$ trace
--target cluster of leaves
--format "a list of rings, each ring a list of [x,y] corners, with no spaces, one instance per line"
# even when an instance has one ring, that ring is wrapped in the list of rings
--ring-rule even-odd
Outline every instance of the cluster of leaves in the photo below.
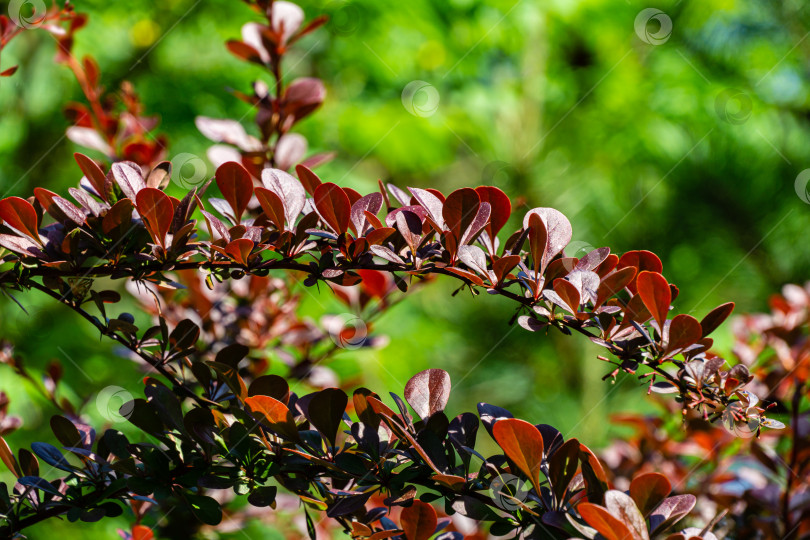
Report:
[[[653,470],[665,473],[679,489],[696,495],[701,508],[727,509],[717,516],[717,529],[740,538],[792,539],[807,537],[810,514],[807,477],[810,472],[810,417],[808,383],[810,356],[810,284],[803,287],[791,284],[784,287],[781,295],[775,295],[770,299],[771,312],[738,316],[733,323],[735,342],[733,350],[738,363],[749,367],[755,378],[748,393],[743,391],[721,418],[724,430],[698,416],[690,415],[676,432],[668,429],[665,420],[657,416],[621,415],[613,421],[633,427],[635,435],[616,442],[602,455],[617,484],[624,485],[638,472]],[[752,408],[765,409],[790,418],[790,429],[759,433],[763,426],[783,427],[773,419],[741,421],[738,414]],[[672,413],[671,402],[661,404]],[[760,406],[759,395],[767,406]]]
[[[743,387],[753,379],[744,364],[731,368],[710,352],[711,334],[731,312],[733,304],[721,305],[700,321],[688,315],[668,316],[678,289],[664,278],[659,258],[645,250],[616,255],[602,247],[575,259],[564,252],[573,234],[567,218],[553,208],[532,208],[509,237],[501,235],[512,216],[512,203],[500,189],[490,186],[459,189],[447,195],[436,189],[399,188],[392,184],[365,195],[320,179],[310,168],[329,156],[305,159],[306,141],[289,129],[319,106],[325,95],[321,81],[309,77],[284,85],[280,63],[290,45],[325,22],[321,17],[304,26],[301,8],[285,1],[252,2],[267,24],[246,24],[242,40],[227,44],[237,57],[266,66],[276,82],[272,88],[257,82],[252,96],[238,95],[256,107],[260,138],[250,136],[237,122],[199,118],[198,126],[209,138],[238,147],[237,153],[217,146],[209,154],[218,167],[214,179],[176,198],[166,194],[172,166],[162,160],[164,141],[148,137],[156,121],[145,119],[130,87],[123,87],[123,111],[103,95],[95,62],[70,56],[72,34],[85,20],[74,16],[59,46],[90,104],[72,106],[72,138],[115,161],[109,168],[81,154],[75,154],[83,177],[68,199],[41,187],[29,198],[9,197],[0,201],[0,290],[9,294],[34,288],[69,307],[148,366],[144,397],[125,404],[119,413],[150,437],[150,442],[133,442],[115,429],[98,436],[74,407],[55,396],[61,369],[49,368],[43,393],[62,411],[50,424],[63,449],[42,442],[14,454],[0,438],[0,457],[18,479],[12,489],[0,485],[0,510],[8,536],[51,516],[90,521],[120,514],[127,503],[136,517],[132,538],[150,538],[152,532],[140,523],[150,505],[180,508],[162,532],[175,538],[194,534],[192,523],[216,525],[223,519],[222,492],[245,496],[252,507],[274,506],[279,486],[303,500],[310,536],[315,534],[314,512],[323,512],[356,538],[460,538],[447,516],[463,516],[484,523],[491,534],[519,533],[527,537],[647,538],[663,536],[695,506],[693,495],[668,496],[672,488],[665,477],[651,472],[628,480],[628,493],[611,488],[601,463],[587,447],[548,426],[528,423],[493,405],[479,404],[479,414],[444,415],[451,385],[447,373],[432,369],[413,377],[391,408],[369,389],[357,389],[351,398],[335,384],[315,384],[319,391],[298,397],[281,377],[267,374],[263,349],[288,350],[291,377],[313,381],[312,370],[337,349],[315,347],[329,335],[339,344],[346,329],[324,320],[323,331],[297,318],[293,288],[270,272],[282,272],[311,286],[325,281],[354,312],[369,320],[391,305],[391,293],[437,275],[453,277],[474,294],[484,291],[516,302],[515,318],[526,330],[581,333],[610,352],[614,378],[621,370],[649,381],[650,391],[676,394],[682,409],[712,420],[731,410],[738,421],[779,427],[753,406]],[[120,279],[149,296],[142,302],[154,316],[153,326],[138,329],[131,314],[110,312],[121,299],[118,291],[96,289],[97,279]],[[475,447],[479,420],[504,453],[485,458]],[[40,471],[39,459],[67,475],[49,482]],[[707,530],[685,530],[672,538],[712,537]],[[29,378],[20,361],[4,350],[4,361]],[[205,195],[215,185],[220,197]],[[439,511],[426,503],[443,501]],[[189,294],[174,292],[182,283]]]
[[[178,504],[203,524],[216,525],[222,520],[222,510],[210,491],[230,490],[257,507],[273,506],[279,486],[301,497],[314,538],[313,511],[323,511],[357,538],[384,538],[403,534],[409,540],[428,540],[451,523],[447,518],[440,521],[429,502],[442,500],[444,511],[488,523],[493,534],[519,533],[532,538],[594,537],[647,539],[669,530],[695,506],[694,495],[668,497],[671,487],[665,476],[655,473],[635,477],[627,493],[609,489],[606,474],[594,454],[575,439],[565,440],[556,429],[513,418],[509,411],[483,403],[478,405],[479,414],[465,413],[450,420],[443,412],[450,394],[450,377],[439,369],[418,373],[405,387],[405,401],[392,393],[396,411],[384,404],[378,395],[362,387],[354,392],[351,403],[346,393],[333,387],[298,397],[279,376],[257,378],[248,388],[237,388],[236,366],[247,351],[234,345],[218,353],[216,361],[196,364],[195,374],[213,381],[214,374],[229,371],[232,392],[223,400],[204,393],[207,406],[194,406],[185,412],[175,392],[156,379],[146,378],[146,397],[123,404],[129,421],[151,436],[153,442],[132,442],[119,431],[108,429],[99,438],[91,427],[58,415],[51,418],[51,426],[63,449],[41,442],[15,456],[0,438],[0,457],[18,479],[11,494],[1,485],[0,500],[8,523],[5,533],[15,532],[48,516],[65,515],[71,520],[93,521],[123,513],[122,503]],[[474,449],[480,422],[504,453],[486,458]],[[40,476],[39,460],[68,475],[50,482]],[[518,491],[504,489],[503,477],[521,478]],[[368,508],[366,504],[373,495],[386,495],[385,506]],[[404,507],[397,523],[387,517],[392,507]],[[447,531],[442,538],[462,538],[459,532]]]
[[[262,66],[272,77],[271,85],[261,81],[255,81],[251,95],[235,91],[236,96],[256,109],[255,123],[260,133],[259,137],[251,136],[237,120],[197,117],[196,124],[201,133],[217,144],[208,149],[208,157],[216,167],[231,160],[240,163],[258,180],[263,170],[270,167],[288,171],[297,164],[312,168],[331,159],[332,153],[316,154],[304,159],[309,145],[304,135],[289,131],[299,122],[316,110],[326,98],[326,90],[322,81],[313,77],[298,78],[286,84],[282,76],[282,62],[292,45],[327,22],[325,15],[304,24],[304,11],[296,4],[282,0],[258,0],[247,2],[266,20],[262,23],[252,22],[243,25],[241,40],[227,41],[228,50],[239,59]]]

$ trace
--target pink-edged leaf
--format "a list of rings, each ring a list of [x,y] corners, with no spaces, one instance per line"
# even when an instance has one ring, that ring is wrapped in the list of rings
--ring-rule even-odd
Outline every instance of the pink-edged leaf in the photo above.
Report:
[[[650,517],[650,526],[651,530],[654,535],[660,531],[664,531],[679,521],[691,512],[696,503],[696,496],[689,494],[670,497],[661,502]]]
[[[405,206],[397,208],[388,213],[385,219],[385,222],[388,227],[393,227],[397,222],[397,214],[405,211],[410,212],[416,215],[420,222],[420,235],[421,233],[421,223],[423,223],[427,217],[427,210],[423,207],[419,205],[413,205],[409,206]]]
[[[256,187],[254,190],[256,197],[268,219],[272,222],[279,231],[284,231],[285,215],[285,211],[283,202],[277,194],[270,190],[263,187]]]
[[[565,215],[553,208],[545,208],[541,207],[530,210],[524,218],[523,223],[524,229],[529,227],[530,219],[531,215],[537,215],[543,220],[547,233],[547,243],[544,256],[544,268],[552,258],[558,254],[568,245],[571,240],[573,233],[571,225]]]
[[[350,221],[351,205],[349,198],[342,188],[331,182],[327,182],[322,184],[316,188],[314,198],[314,205],[316,210],[323,221],[334,231],[338,234],[343,234],[348,230]]]
[[[397,201],[403,206],[409,206],[410,204],[411,198],[405,191],[390,182],[388,185],[387,183],[387,188]]]
[[[301,161],[306,153],[308,147],[307,140],[304,136],[297,133],[287,133],[280,137],[276,145],[274,158],[277,168],[285,171]]]
[[[540,488],[539,475],[543,458],[544,445],[542,436],[537,427],[523,420],[512,418],[497,420],[492,429],[492,435],[505,454],[530,480],[537,493],[541,493]]]
[[[131,162],[119,162],[112,165],[112,175],[125,197],[134,201],[139,191],[147,187],[138,166]]]
[[[27,236],[40,245],[43,245],[38,232],[39,222],[37,212],[27,200],[13,196],[0,200],[0,221],[6,225]]]
[[[658,324],[661,331],[663,330],[671,302],[671,293],[669,285],[664,277],[659,273],[648,271],[642,271],[637,278],[638,293],[642,300],[645,306]]]
[[[281,36],[282,44],[286,43],[298,30],[304,21],[304,13],[303,9],[294,3],[282,0],[279,0],[272,3],[272,9],[271,18],[273,25],[272,30]]]
[[[420,417],[425,420],[437,412],[444,410],[450,395],[451,384],[449,375],[446,371],[439,369],[428,369],[417,374],[409,380],[405,387],[404,394],[406,400]]]
[[[464,245],[459,248],[458,252],[458,256],[461,261],[471,269],[489,279],[490,279],[489,271],[488,271],[485,252],[480,247],[473,245]]]
[[[31,256],[40,258],[44,255],[40,248],[40,245],[35,243],[26,237],[4,234],[0,234],[0,246],[1,246],[13,252],[26,256]]]
[[[441,232],[446,229],[443,217],[443,202],[435,195],[429,191],[418,188],[408,188],[418,203],[427,210],[427,215],[431,221],[431,224]]]
[[[45,189],[37,187],[34,191],[35,196],[40,204],[53,218],[62,223],[71,222],[81,226],[85,220],[85,214],[77,207],[68,201],[60,197],[55,193]]]
[[[228,119],[218,119],[200,116],[195,118],[195,124],[198,130],[207,138],[215,142],[223,142],[233,145],[246,152],[257,152],[262,150],[263,146],[261,142],[256,138],[248,134],[240,123],[234,120]]]
[[[86,178],[96,192],[105,202],[109,202],[109,197],[111,190],[111,186],[107,177],[103,171],[95,161],[88,157],[80,153],[75,153],[74,157],[83,173]]]
[[[170,229],[174,211],[174,207],[169,197],[161,191],[155,188],[143,188],[138,193],[136,197],[136,207],[144,222],[147,229],[155,242],[165,248],[165,244],[166,236]]]
[[[109,208],[109,205],[100,203],[91,195],[84,190],[72,187],[67,190],[73,198],[86,210],[98,218],[102,214],[105,209]]]
[[[649,536],[645,519],[636,505],[633,499],[622,491],[614,490],[609,490],[605,495],[605,506],[610,514],[619,518],[626,527],[630,530],[632,540],[649,540]]]
[[[261,179],[264,186],[275,193],[281,198],[284,204],[288,230],[294,230],[296,221],[306,203],[306,192],[300,181],[288,173],[277,169],[264,169],[261,174]]]
[[[605,261],[610,253],[610,248],[606,247],[603,247],[592,250],[583,256],[577,263],[574,270],[589,271],[595,271],[603,261]]]
[[[478,194],[474,189],[468,188],[462,188],[452,192],[446,199],[442,208],[442,216],[447,228],[455,237],[460,245],[465,233],[472,223],[478,212],[480,205],[480,200]]]
[[[396,227],[405,240],[411,251],[415,255],[416,250],[422,239],[422,222],[417,214],[406,210],[396,213],[395,221]]]
[[[240,164],[235,162],[226,162],[218,168],[215,175],[217,185],[233,211],[237,224],[241,221],[241,218],[248,205],[253,194],[253,183],[250,175],[246,169]]]
[[[350,225],[357,236],[363,236],[367,227],[366,211],[375,216],[382,208],[383,200],[382,195],[378,192],[374,192],[364,196],[354,203],[351,208],[351,221]]]

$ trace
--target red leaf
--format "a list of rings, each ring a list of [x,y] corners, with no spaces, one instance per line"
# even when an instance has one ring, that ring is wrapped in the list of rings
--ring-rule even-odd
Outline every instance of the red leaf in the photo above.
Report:
[[[451,193],[447,198],[442,208],[442,216],[445,222],[447,229],[451,231],[459,244],[478,213],[480,202],[478,194],[473,188],[461,188]]]
[[[578,505],[577,509],[584,520],[607,540],[626,540],[635,539],[629,528],[618,518],[614,517],[604,508],[591,503],[586,502]]]
[[[642,271],[637,278],[637,282],[638,292],[644,304],[659,325],[659,329],[662,333],[665,323],[671,302],[671,293],[669,285],[664,277],[659,273],[648,271]]]
[[[404,395],[406,400],[420,417],[425,420],[437,412],[444,410],[449,398],[451,385],[449,374],[441,369],[428,369],[417,374],[411,378],[405,386]]]
[[[13,75],[17,70],[19,66],[15,65],[1,72],[0,73],[0,77],[9,77]]]
[[[565,215],[553,208],[545,208],[541,207],[530,210],[524,218],[523,223],[524,230],[530,226],[531,215],[536,215],[541,218],[547,232],[547,242],[544,257],[543,269],[547,265],[550,260],[564,249],[572,239],[572,227]]]
[[[701,320],[700,324],[702,331],[702,336],[705,337],[712,333],[731,314],[735,306],[734,302],[728,302],[717,307],[708,314]]]
[[[241,221],[241,218],[249,203],[253,192],[253,183],[249,173],[241,164],[231,161],[223,164],[216,170],[216,183],[224,197],[228,202],[234,213],[237,223]]]
[[[79,225],[83,224],[85,220],[85,215],[74,205],[65,199],[61,198],[57,194],[46,189],[37,187],[34,191],[35,196],[42,207],[53,217],[62,223],[68,222],[72,222]]]
[[[685,314],[680,314],[673,318],[670,323],[667,349],[668,353],[686,348],[700,340],[702,336],[702,330],[699,322],[692,316]]]
[[[616,271],[606,276],[601,280],[599,288],[597,290],[597,299],[593,308],[598,308],[608,299],[612,297],[621,291],[632,281],[635,276],[637,271],[635,267],[627,267]]]
[[[340,187],[333,183],[328,182],[320,185],[315,189],[314,198],[315,207],[319,215],[327,225],[338,234],[343,234],[348,230],[351,212],[351,204],[348,196]]]
[[[135,201],[138,192],[146,187],[142,174],[138,165],[131,162],[119,162],[113,164],[111,169],[113,177],[121,190],[125,197]]]
[[[155,188],[143,188],[137,193],[136,200],[136,208],[143,219],[147,229],[155,242],[165,248],[165,239],[170,229],[174,210],[172,203],[168,196],[161,191]]]
[[[671,491],[671,484],[667,477],[659,473],[646,473],[638,476],[633,479],[630,485],[630,495],[644,516],[649,516],[654,509],[668,496]]]
[[[540,493],[539,475],[543,457],[544,446],[542,436],[535,426],[523,420],[512,418],[498,420],[494,425],[492,432],[493,437],[502,449],[507,457],[528,477],[535,489],[536,493]]]
[[[298,432],[292,415],[288,407],[279,401],[271,397],[258,395],[246,398],[245,405],[254,413],[259,415],[267,424],[272,430],[292,440],[299,440]]]
[[[576,316],[577,314],[581,299],[580,293],[575,285],[564,279],[559,278],[554,280],[553,285],[554,290],[567,305],[570,312]]]
[[[40,245],[43,245],[38,233],[39,222],[36,211],[32,205],[27,201],[18,197],[10,197],[0,200],[0,221],[29,237]]]
[[[661,273],[663,269],[660,259],[652,252],[640,250],[641,251],[631,251],[624,254],[619,260],[617,267],[619,269],[631,266],[637,268],[637,275],[646,270],[652,272]],[[634,294],[638,293],[636,283],[634,280],[628,285],[628,289]]]
[[[548,235],[545,224],[539,215],[535,214],[530,214],[528,222],[528,227],[529,249],[532,257],[534,274],[533,279],[538,280],[545,268],[545,252],[548,241]]]
[[[151,528],[144,525],[134,525],[131,532],[132,540],[154,540],[154,535]]]
[[[284,231],[285,213],[284,204],[280,197],[270,190],[263,187],[256,187],[254,190],[258,201],[267,217],[275,226],[278,231]]]
[[[434,533],[438,524],[437,514],[435,510],[431,505],[416,499],[410,507],[403,509],[400,518],[401,526],[404,532],[406,540],[428,540]]]
[[[226,46],[230,52],[239,58],[248,61],[264,65],[262,59],[258,51],[253,47],[241,41],[235,40],[230,40],[226,42]]]
[[[225,248],[225,253],[236,262],[244,266],[248,266],[249,258],[250,253],[254,246],[254,242],[246,238],[241,238],[231,241]]]
[[[512,211],[511,202],[508,196],[499,188],[492,186],[480,186],[475,189],[479,196],[480,201],[490,203],[491,209],[490,220],[486,227],[486,231],[492,241],[491,252],[494,252],[494,241],[496,236],[508,221]]]
[[[318,176],[309,168],[305,165],[299,164],[295,168],[299,181],[301,182],[308,194],[314,196],[315,189],[323,183]]]
[[[118,201],[105,215],[102,221],[102,229],[105,234],[109,234],[114,229],[122,224],[132,222],[132,214],[133,204],[131,200],[126,198]]]

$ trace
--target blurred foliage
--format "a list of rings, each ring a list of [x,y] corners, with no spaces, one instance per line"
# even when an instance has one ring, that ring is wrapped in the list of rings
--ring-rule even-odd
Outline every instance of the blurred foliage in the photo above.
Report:
[[[699,318],[719,302],[737,301],[737,312],[764,309],[768,296],[786,282],[805,282],[810,268],[810,250],[805,250],[810,209],[793,188],[797,175],[809,166],[810,12],[801,0],[679,0],[656,5],[672,20],[672,33],[657,46],[641,40],[633,26],[644,2],[612,0],[468,0],[388,2],[377,0],[300,1],[310,18],[325,11],[332,18],[327,27],[306,38],[286,68],[291,77],[313,74],[325,80],[329,93],[324,108],[300,126],[314,150],[337,150],[337,159],[317,170],[322,178],[355,188],[372,189],[378,178],[404,186],[434,185],[445,190],[488,182],[526,200],[526,207],[554,206],[574,223],[574,240],[591,246],[612,245],[616,250],[649,249],[663,257],[665,275],[682,289],[678,303]],[[445,367],[457,386],[449,413],[484,400],[509,408],[519,416],[554,425],[590,444],[605,443],[609,434],[605,419],[610,411],[649,408],[649,404],[627,394],[604,383],[594,347],[524,332],[507,325],[509,305],[431,291],[431,287],[450,288],[444,281],[423,290],[379,322],[379,330],[391,336],[391,345],[380,351],[347,355],[335,364],[343,376],[362,375],[368,383],[399,391],[410,375],[426,367]],[[251,120],[250,108],[229,94],[228,89],[247,90],[260,71],[235,60],[223,46],[253,14],[239,0],[171,0],[135,3],[76,0],[76,10],[90,14],[89,26],[77,35],[76,52],[95,54],[109,88],[131,80],[171,141],[170,156],[185,152],[203,156],[208,145],[193,123],[195,115]],[[63,103],[82,96],[69,71],[52,63],[54,47],[47,33],[28,32],[3,52],[4,64],[18,62],[21,70],[0,84],[0,194],[29,194],[36,184],[61,189],[76,183],[80,174],[71,156],[78,148],[64,138]],[[67,384],[78,399],[109,384],[137,388],[138,371],[113,355],[109,342],[87,350],[71,337],[93,331],[67,311],[31,294],[24,298],[30,317],[6,300],[0,308],[0,332],[12,338],[29,364],[43,367],[53,357],[65,363]],[[12,395],[12,413],[24,416],[25,426],[11,438],[17,447],[31,443],[53,412],[3,370],[1,387]],[[308,300],[307,311],[315,317],[326,308],[339,309],[324,291]],[[431,85],[411,96],[402,92],[414,80]],[[654,36],[666,33],[655,19],[641,27]],[[718,332],[720,350],[730,344],[727,330]]]

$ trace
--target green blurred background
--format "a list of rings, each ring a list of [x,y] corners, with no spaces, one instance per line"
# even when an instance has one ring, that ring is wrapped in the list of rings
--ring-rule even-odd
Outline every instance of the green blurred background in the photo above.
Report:
[[[578,246],[610,246],[615,252],[646,248],[662,256],[666,276],[682,288],[675,308],[701,317],[719,302],[736,301],[738,313],[766,309],[768,296],[787,282],[803,282],[810,274],[810,250],[806,248],[810,209],[794,188],[797,175],[809,167],[810,9],[803,1],[689,0],[648,3],[619,0],[464,0],[392,2],[377,0],[301,2],[309,18],[325,12],[332,22],[299,44],[286,64],[287,77],[314,75],[324,79],[329,93],[323,108],[299,126],[314,150],[338,150],[338,158],[317,170],[322,178],[362,190],[373,190],[378,178],[404,186],[433,186],[447,193],[458,187],[492,183],[522,201],[514,227],[528,208],[552,205],[570,217]],[[376,330],[391,336],[390,346],[377,352],[345,353],[333,365],[343,377],[361,374],[370,387],[399,392],[412,373],[430,366],[449,370],[455,385],[449,413],[471,410],[479,400],[498,404],[535,423],[549,423],[593,446],[604,445],[614,432],[605,419],[610,412],[653,409],[634,379],[623,376],[615,386],[600,381],[608,369],[594,358],[600,349],[580,339],[532,334],[507,324],[513,312],[510,303],[491,297],[450,296],[454,284],[440,281],[414,295],[380,321]],[[90,14],[89,26],[77,35],[76,53],[96,55],[108,88],[131,80],[171,141],[170,157],[183,152],[204,156],[209,143],[194,127],[195,115],[251,120],[249,108],[228,93],[227,88],[245,90],[263,71],[233,58],[224,47],[255,14],[237,0],[111,2],[76,0],[76,10]],[[81,149],[64,139],[63,103],[82,97],[69,70],[53,64],[54,42],[45,32],[29,32],[3,51],[3,65],[22,64],[16,76],[0,81],[0,194],[28,196],[37,185],[63,191],[81,178],[71,153]],[[78,399],[113,383],[139,393],[138,371],[71,313],[31,293],[20,298],[32,314],[27,318],[9,300],[0,301],[0,331],[35,370],[56,357],[67,367],[65,391]],[[9,438],[13,448],[50,436],[46,420],[56,411],[0,366],[0,387],[12,396],[11,412],[23,417],[25,426]],[[77,533],[78,528],[52,523],[31,529],[31,538]],[[326,297],[307,299],[307,312],[317,317],[323,304],[339,313],[340,307]],[[717,332],[718,351],[728,352],[731,344],[729,324]],[[118,522],[93,525],[99,537],[111,537]],[[421,92],[402,94],[416,80]],[[87,418],[100,421],[91,403]]]

